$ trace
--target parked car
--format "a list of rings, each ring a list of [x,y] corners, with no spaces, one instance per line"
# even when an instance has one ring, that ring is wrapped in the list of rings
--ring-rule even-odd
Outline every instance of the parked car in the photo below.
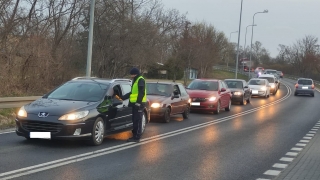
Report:
[[[277,71],[277,75],[281,78],[283,78],[284,75],[282,71]]]
[[[259,79],[264,79],[268,80],[270,87],[270,94],[271,92],[274,96],[277,92],[279,87],[279,83],[277,78],[274,75],[264,74],[260,76],[259,75]]]
[[[230,111],[231,107],[231,101],[232,95],[230,90],[224,82],[220,80],[210,79],[195,79],[188,85],[187,90],[191,100],[191,108],[189,108],[193,111],[205,111],[214,112],[214,114],[219,114],[221,109],[225,109],[226,111]]]
[[[238,79],[225,79],[224,81],[228,87],[231,91],[232,95],[232,102],[240,102],[241,105],[245,105],[251,101],[251,91],[247,84],[248,83],[244,80]]]
[[[313,80],[308,78],[299,78],[296,83],[295,85],[295,89],[294,94],[295,96],[300,95],[311,95],[313,98],[315,94],[314,92],[315,86]]]
[[[151,119],[156,118],[161,118],[165,122],[170,122],[170,116],[177,114],[182,114],[184,119],[186,119],[189,117],[190,107],[190,99],[188,94],[185,88],[182,84],[178,83],[170,82],[146,82],[147,90],[147,96],[150,101],[151,106]]]
[[[16,132],[18,136],[23,136],[27,139],[37,138],[46,139],[86,139],[93,145],[99,145],[103,142],[104,136],[116,132],[132,128],[132,119],[131,121],[132,108],[128,106],[129,100],[122,100],[121,96],[131,91],[131,87],[132,81],[124,79],[116,79],[110,80],[95,78],[76,78],[63,84],[37,100],[20,108],[16,118]],[[143,110],[143,114],[141,127],[143,132],[150,119],[150,110],[147,102],[147,106]]]
[[[270,86],[268,80],[265,79],[253,78],[249,80],[248,85],[252,92],[252,96],[261,96],[267,98],[270,96]]]

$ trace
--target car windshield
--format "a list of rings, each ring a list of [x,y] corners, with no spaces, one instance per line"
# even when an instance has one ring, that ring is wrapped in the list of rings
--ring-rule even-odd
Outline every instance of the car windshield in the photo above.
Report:
[[[228,88],[233,88],[242,89],[243,87],[243,83],[240,81],[225,81],[226,85],[227,83]]]
[[[198,90],[203,90],[214,91],[218,91],[218,82],[214,81],[205,81],[196,80],[192,81],[188,86],[187,89]]]
[[[259,77],[259,79],[264,79],[268,80],[269,83],[274,83],[274,81],[275,83],[274,78],[270,77]]]
[[[268,70],[267,72],[266,70],[266,74],[277,74],[277,72],[276,71],[272,71]]]
[[[95,83],[81,82],[68,82],[59,87],[52,92],[46,97],[49,99],[72,100],[73,101],[82,101],[95,102],[101,100],[105,94],[109,86],[107,85]]]
[[[310,80],[304,79],[300,79],[299,81],[298,79],[298,84],[303,85],[312,85],[312,81]]]
[[[247,83],[250,85],[265,85],[265,80],[263,80],[253,79],[255,80],[251,80]]]
[[[172,85],[168,84],[156,83],[146,83],[146,92],[147,90],[146,94],[148,95],[152,95],[167,96],[171,96],[173,92],[173,90]]]

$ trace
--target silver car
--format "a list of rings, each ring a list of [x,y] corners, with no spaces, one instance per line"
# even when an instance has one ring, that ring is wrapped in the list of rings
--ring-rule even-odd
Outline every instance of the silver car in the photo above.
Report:
[[[270,96],[270,87],[268,80],[265,79],[253,78],[248,82],[248,86],[252,91],[252,96],[261,96],[267,98]]]
[[[313,98],[315,94],[314,91],[315,88],[313,80],[308,78],[299,78],[296,83],[295,85],[295,89],[294,94],[295,96],[300,95],[311,95]]]

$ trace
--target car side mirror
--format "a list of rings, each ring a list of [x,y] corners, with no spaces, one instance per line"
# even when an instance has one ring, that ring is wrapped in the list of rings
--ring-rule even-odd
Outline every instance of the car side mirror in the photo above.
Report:
[[[244,86],[244,88],[250,88],[248,86]]]
[[[175,94],[173,95],[179,95],[179,92],[177,91],[172,92]]]
[[[222,87],[221,92],[225,92],[226,90],[227,89],[223,88]]]
[[[275,83],[278,83],[278,81],[275,81]]]
[[[172,99],[181,97],[178,95],[174,95],[173,94]]]
[[[114,107],[120,105],[124,104],[122,103],[124,102],[118,99],[114,98],[113,101],[112,106]]]

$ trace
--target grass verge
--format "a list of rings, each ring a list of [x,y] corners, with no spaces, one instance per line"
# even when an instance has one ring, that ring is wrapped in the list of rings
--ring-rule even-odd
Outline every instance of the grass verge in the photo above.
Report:
[[[16,113],[18,110],[18,108],[11,108],[9,109],[0,109],[0,130],[11,128],[15,127],[15,119]]]
[[[235,73],[227,71],[219,70],[214,70],[214,72],[212,74],[213,77],[211,78],[218,79],[222,79],[220,80],[229,79],[234,79],[235,77]],[[238,73],[237,77],[238,79],[242,79],[247,81],[248,80],[248,76],[246,76],[242,74],[240,74]]]

